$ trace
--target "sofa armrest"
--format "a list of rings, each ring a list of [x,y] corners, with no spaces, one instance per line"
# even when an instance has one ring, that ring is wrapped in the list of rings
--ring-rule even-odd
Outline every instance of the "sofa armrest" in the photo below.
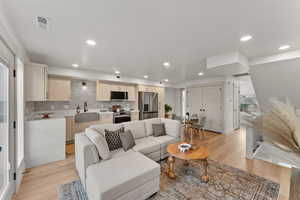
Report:
[[[78,133],[76,134],[75,135],[75,163],[78,174],[84,187],[86,186],[86,171],[89,166],[99,162],[100,158],[95,145],[94,145],[84,133]]]

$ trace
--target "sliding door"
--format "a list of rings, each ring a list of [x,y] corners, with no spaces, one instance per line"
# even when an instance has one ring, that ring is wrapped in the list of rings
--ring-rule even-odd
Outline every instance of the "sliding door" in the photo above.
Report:
[[[10,125],[9,114],[9,69],[7,66],[0,62],[0,199],[3,199],[5,194],[8,190],[9,184],[10,165],[9,158],[9,132],[10,128],[9,123]]]

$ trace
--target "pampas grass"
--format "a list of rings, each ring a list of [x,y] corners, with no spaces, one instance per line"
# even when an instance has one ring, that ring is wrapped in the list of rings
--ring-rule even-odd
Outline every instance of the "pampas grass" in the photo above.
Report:
[[[300,120],[296,113],[295,108],[287,99],[285,103],[275,99],[271,99],[270,102],[271,107],[270,111],[264,113],[260,116],[253,120],[248,120],[253,127],[259,130],[262,130],[264,139],[265,141],[269,142],[286,151],[293,152],[300,154]]]

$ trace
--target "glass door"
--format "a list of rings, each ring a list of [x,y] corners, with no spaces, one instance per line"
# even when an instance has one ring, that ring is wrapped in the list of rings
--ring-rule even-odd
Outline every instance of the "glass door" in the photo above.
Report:
[[[4,194],[7,190],[9,185],[9,173],[10,169],[9,158],[9,68],[0,62],[0,198],[1,200]]]

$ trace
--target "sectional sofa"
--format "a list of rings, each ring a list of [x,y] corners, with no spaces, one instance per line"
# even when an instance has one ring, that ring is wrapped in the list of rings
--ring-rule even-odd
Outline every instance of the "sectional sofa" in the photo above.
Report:
[[[159,191],[160,177],[160,165],[156,161],[166,158],[168,154],[166,149],[168,144],[179,141],[182,133],[182,127],[180,122],[174,120],[161,118],[155,118],[139,121],[133,121],[120,124],[112,124],[94,125],[90,127],[96,130],[100,134],[104,134],[105,129],[113,131],[123,127],[130,130],[135,140],[136,145],[132,149],[125,151],[122,149],[118,149],[111,152],[111,158],[107,160],[101,160],[96,147],[84,133],[79,133],[75,135],[75,147],[76,167],[81,181],[87,193],[89,200],[142,200],[146,199],[155,193]],[[153,136],[152,124],[158,123],[164,123],[166,132],[166,135],[157,137]]]

